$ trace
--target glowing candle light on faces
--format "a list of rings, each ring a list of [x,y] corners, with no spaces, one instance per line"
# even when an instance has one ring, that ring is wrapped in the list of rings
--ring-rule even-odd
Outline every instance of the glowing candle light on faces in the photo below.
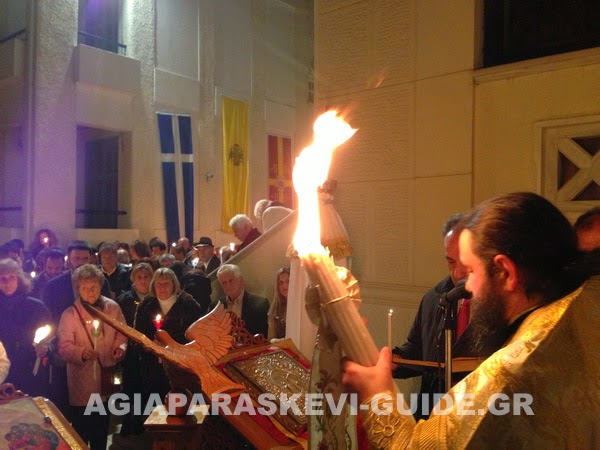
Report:
[[[162,328],[163,324],[163,319],[161,315],[159,314],[158,313],[153,321],[153,322],[156,329],[159,330]]]
[[[46,325],[41,327],[36,330],[33,342],[34,347],[41,343],[45,339],[50,335],[51,329],[50,325]],[[37,357],[36,360],[33,371],[33,375],[36,376],[39,370],[39,366],[41,361],[41,357]]]

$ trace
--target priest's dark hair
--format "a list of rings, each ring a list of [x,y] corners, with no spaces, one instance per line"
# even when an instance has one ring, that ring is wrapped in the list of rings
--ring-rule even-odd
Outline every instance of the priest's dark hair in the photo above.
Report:
[[[536,194],[528,192],[518,192],[499,196],[483,202],[464,218],[462,225],[473,234],[473,253],[482,260],[489,275],[493,275],[497,269],[494,260],[495,256],[501,254],[508,256],[516,265],[520,276],[523,280],[523,286],[528,297],[540,296],[544,303],[549,303],[573,291],[592,274],[599,273],[598,254],[584,255],[578,250],[576,234],[567,218],[548,200]]]

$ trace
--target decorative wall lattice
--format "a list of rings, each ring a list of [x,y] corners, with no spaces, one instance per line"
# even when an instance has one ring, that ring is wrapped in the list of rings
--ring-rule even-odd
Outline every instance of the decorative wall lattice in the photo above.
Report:
[[[600,116],[572,119],[564,119],[538,123],[541,167],[540,176],[540,188],[542,195],[552,201],[565,212],[580,213],[594,206],[600,205]]]

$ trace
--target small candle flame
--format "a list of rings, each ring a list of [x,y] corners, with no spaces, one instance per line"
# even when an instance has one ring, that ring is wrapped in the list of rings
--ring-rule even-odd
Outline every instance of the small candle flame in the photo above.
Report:
[[[231,242],[229,246],[231,251],[235,251],[235,243]]]
[[[36,277],[37,273],[35,271],[31,271],[30,274],[30,275],[32,279]]]
[[[318,117],[313,126],[314,136],[312,145],[304,149],[296,159],[293,171],[293,184],[298,196],[298,224],[294,238],[294,246],[301,257],[310,253],[317,254],[328,254],[321,244],[321,239],[318,194],[318,188],[326,181],[328,174],[334,149],[350,138],[356,131],[338,115],[337,111],[328,111]]]
[[[44,244],[45,244],[49,243],[49,239],[48,237],[44,237],[42,240]]]
[[[177,245],[177,243],[176,242],[172,242],[171,246],[174,247],[178,246]]]
[[[159,314],[157,314],[153,322],[157,330],[160,330],[162,327],[163,323],[163,319],[161,315]]]
[[[197,266],[199,262],[199,258],[197,257],[192,259],[192,264],[193,268],[197,268],[195,267]]]
[[[34,344],[38,344],[42,341],[47,337],[48,337],[51,331],[51,327],[50,325],[46,325],[37,329],[35,333],[34,340]]]

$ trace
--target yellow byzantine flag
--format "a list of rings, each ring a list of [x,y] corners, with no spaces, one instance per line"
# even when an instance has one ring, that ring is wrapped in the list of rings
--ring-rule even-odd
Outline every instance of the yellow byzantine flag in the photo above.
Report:
[[[223,182],[222,230],[229,233],[231,230],[228,224],[230,219],[237,214],[247,213],[248,195],[249,153],[248,126],[248,106],[246,102],[223,96],[222,101],[223,165]]]

